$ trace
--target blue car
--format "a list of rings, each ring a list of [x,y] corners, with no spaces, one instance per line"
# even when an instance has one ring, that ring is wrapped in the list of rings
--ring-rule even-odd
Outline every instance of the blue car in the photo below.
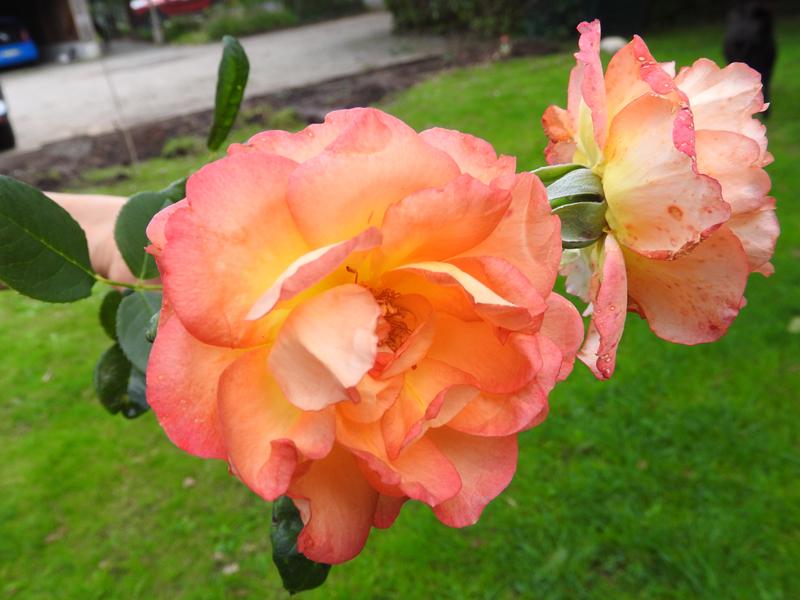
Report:
[[[27,30],[20,21],[14,18],[0,16],[0,69],[37,61],[39,57],[38,49]]]

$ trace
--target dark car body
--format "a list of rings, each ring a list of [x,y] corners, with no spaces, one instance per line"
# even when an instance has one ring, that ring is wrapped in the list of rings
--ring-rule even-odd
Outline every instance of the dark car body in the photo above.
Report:
[[[39,57],[38,49],[25,26],[17,18],[0,16],[0,69],[37,61]]]
[[[8,109],[2,93],[2,88],[0,88],[0,151],[11,149],[15,147],[15,139],[8,115]]]

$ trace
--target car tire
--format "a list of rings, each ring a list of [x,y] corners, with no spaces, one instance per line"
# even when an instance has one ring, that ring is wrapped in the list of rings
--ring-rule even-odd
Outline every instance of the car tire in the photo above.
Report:
[[[10,122],[0,123],[0,151],[12,149],[15,147],[15,137]]]

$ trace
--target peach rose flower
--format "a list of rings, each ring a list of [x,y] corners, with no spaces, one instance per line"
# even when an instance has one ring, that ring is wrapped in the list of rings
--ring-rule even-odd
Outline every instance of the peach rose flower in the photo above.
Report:
[[[773,269],[770,262],[779,230],[774,211],[774,199],[768,196],[771,182],[763,167],[771,162],[764,126],[753,115],[765,109],[759,73],[738,62],[721,69],[708,59],[701,59],[675,76],[674,63],[658,63],[638,36],[612,57],[604,75],[599,55],[600,24],[596,21],[581,24],[577,63],[570,75],[567,111],[551,105],[543,114],[543,126],[550,140],[545,156],[550,164],[575,162],[589,168],[601,178],[606,205],[607,234],[591,247],[570,251],[573,260],[565,260],[568,290],[591,302],[592,319],[580,357],[598,377],[608,378],[614,370],[616,349],[623,331],[626,309],[644,316],[654,333],[665,340],[686,344],[710,342],[722,337],[744,304],[743,292],[751,271],[769,275]]]
[[[476,523],[485,505],[509,484],[517,464],[517,433],[541,422],[547,413],[547,392],[570,371],[582,338],[582,323],[574,306],[552,291],[561,253],[559,220],[551,215],[543,186],[531,173],[515,174],[515,159],[497,155],[487,142],[455,131],[432,129],[419,134],[395,118],[372,108],[332,112],[325,121],[295,134],[271,130],[229,149],[228,156],[204,167],[187,181],[187,198],[157,214],[147,230],[164,284],[164,306],[147,373],[148,399],[168,437],[183,450],[202,457],[226,460],[232,472],[265,500],[291,496],[305,524],[297,548],[311,560],[328,563],[343,562],[359,554],[372,527],[389,527],[408,498],[427,503],[442,522],[455,528]]]

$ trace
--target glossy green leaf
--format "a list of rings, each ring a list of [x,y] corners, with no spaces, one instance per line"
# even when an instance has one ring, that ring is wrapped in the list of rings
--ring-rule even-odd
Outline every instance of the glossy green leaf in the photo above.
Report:
[[[145,374],[134,368],[131,372],[127,388],[127,397],[126,401],[121,408],[121,412],[124,417],[128,419],[133,419],[148,411],[150,407],[146,399],[146,381]]]
[[[223,54],[219,65],[213,122],[207,141],[207,147],[214,152],[221,146],[227,137],[233,125],[238,114],[243,97],[249,74],[249,61],[243,48],[236,38],[226,35],[223,39]]]
[[[116,290],[111,290],[104,296],[99,313],[99,318],[101,325],[108,336],[113,340],[117,341],[116,328],[116,317],[118,308],[123,298],[122,293]]]
[[[569,172],[547,186],[547,196],[553,208],[574,202],[587,201],[602,201],[603,191],[600,178],[587,168],[580,168]]]
[[[561,219],[562,247],[567,248],[580,248],[590,245],[599,239],[607,226],[605,216],[607,206],[606,202],[577,202],[556,208],[552,211]]]
[[[152,344],[147,340],[146,333],[153,315],[160,310],[162,297],[161,292],[144,292],[138,291],[125,297],[120,304],[117,314],[116,331],[121,348],[136,369],[145,373]]]
[[[132,368],[130,362],[122,351],[119,344],[115,343],[103,353],[95,368],[93,377],[95,391],[102,404],[111,414],[115,414],[121,410],[127,401],[127,391]]]
[[[182,200],[186,195],[186,187],[187,177],[184,177],[173,182],[168,186],[159,192],[165,200],[171,204]]]
[[[132,196],[122,208],[117,218],[114,231],[115,241],[128,267],[135,276],[140,279],[152,279],[159,274],[153,257],[144,250],[150,243],[146,235],[146,228],[153,216],[161,210],[165,203],[165,199],[160,192],[142,192]]]
[[[546,186],[561,178],[568,173],[577,169],[584,168],[582,165],[575,163],[569,163],[567,164],[563,164],[551,165],[540,167],[532,171],[542,182]]]
[[[273,550],[273,560],[281,576],[284,588],[291,594],[316,588],[324,583],[332,566],[312,561],[297,551],[297,538],[303,528],[303,524],[298,511],[290,498],[283,496],[273,503],[271,538]]]
[[[0,281],[24,295],[47,302],[72,302],[89,296],[96,280],[91,266],[85,233],[74,219],[61,207],[35,188],[5,176],[0,176]]]

